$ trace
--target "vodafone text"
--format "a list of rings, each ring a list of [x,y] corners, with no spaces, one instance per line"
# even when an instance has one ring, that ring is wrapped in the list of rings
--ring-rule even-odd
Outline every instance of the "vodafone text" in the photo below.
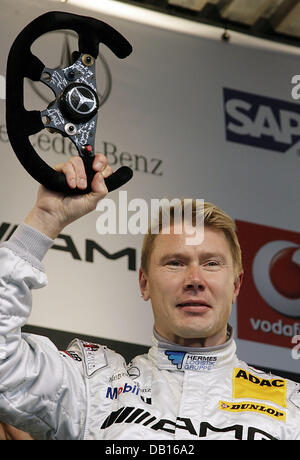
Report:
[[[250,318],[250,322],[252,327],[255,331],[261,330],[263,332],[268,333],[272,333],[276,335],[283,335],[288,337],[292,337],[299,333],[300,333],[300,323],[288,324],[284,324],[281,319],[273,323],[269,320],[261,319]]]

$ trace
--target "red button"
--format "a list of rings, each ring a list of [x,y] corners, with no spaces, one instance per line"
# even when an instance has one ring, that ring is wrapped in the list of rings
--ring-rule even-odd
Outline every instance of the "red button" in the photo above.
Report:
[[[85,145],[81,147],[83,148],[82,149],[83,151],[92,152],[93,149],[91,145]]]

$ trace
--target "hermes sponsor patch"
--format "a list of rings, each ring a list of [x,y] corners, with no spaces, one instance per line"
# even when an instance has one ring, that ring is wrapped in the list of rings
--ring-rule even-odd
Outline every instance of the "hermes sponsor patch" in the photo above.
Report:
[[[245,411],[256,412],[264,414],[274,418],[275,419],[285,421],[286,416],[285,412],[279,410],[271,406],[248,401],[236,402],[219,401],[219,409],[232,412],[241,412]]]
[[[262,378],[252,374],[245,369],[235,368],[233,375],[233,398],[243,399],[245,398],[250,399],[258,399],[271,401],[281,406],[286,407],[286,394],[287,388],[285,379],[278,378],[268,379]]]
[[[178,370],[191,370],[198,371],[207,370],[211,370],[214,366],[217,360],[217,356],[208,356],[194,353],[192,354],[186,352],[167,350],[166,349],[165,354],[173,365],[177,367]]]

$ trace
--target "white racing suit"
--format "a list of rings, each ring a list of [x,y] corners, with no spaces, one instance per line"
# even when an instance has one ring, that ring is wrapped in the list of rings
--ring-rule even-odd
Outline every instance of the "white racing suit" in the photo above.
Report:
[[[225,344],[217,347],[200,349],[184,348],[166,342],[155,333],[154,344],[148,354],[136,357],[127,367],[122,357],[106,347],[77,340],[73,341],[66,352],[60,352],[48,339],[30,334],[21,334],[20,329],[26,322],[31,310],[31,289],[41,287],[46,284],[46,276],[40,260],[53,241],[23,223],[11,239],[0,247],[0,420],[11,424],[31,434],[34,439],[184,440],[249,439],[300,439],[300,387],[297,383],[259,371],[238,360],[232,333]]]

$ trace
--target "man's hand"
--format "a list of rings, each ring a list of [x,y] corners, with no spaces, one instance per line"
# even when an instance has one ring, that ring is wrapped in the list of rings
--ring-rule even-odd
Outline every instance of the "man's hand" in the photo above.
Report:
[[[99,200],[104,198],[108,192],[104,179],[111,175],[113,172],[112,168],[108,165],[106,156],[102,154],[96,154],[93,164],[95,175],[91,184],[92,192],[88,194],[72,196],[66,196],[62,194],[51,191],[40,185],[36,204],[25,220],[25,222],[51,238],[55,239],[65,226],[94,210]],[[68,162],[57,165],[55,169],[65,174],[68,185],[73,189],[78,188],[83,190],[87,187],[86,175],[84,165],[82,160],[78,155],[71,158]]]
[[[14,427],[10,425],[0,422],[0,440],[33,440],[33,438],[27,433],[17,429]]]

